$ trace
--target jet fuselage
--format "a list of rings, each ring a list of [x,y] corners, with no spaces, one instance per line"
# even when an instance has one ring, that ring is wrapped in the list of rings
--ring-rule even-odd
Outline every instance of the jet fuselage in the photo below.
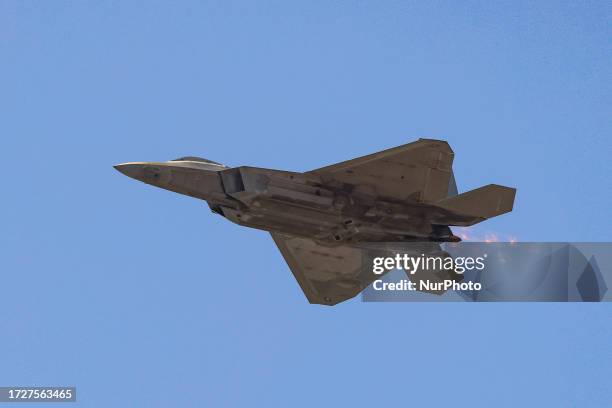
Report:
[[[263,230],[313,238],[318,242],[333,245],[348,243],[398,241],[458,241],[447,226],[434,223],[448,212],[429,204],[411,201],[401,203],[383,199],[344,182],[327,184],[317,176],[300,173],[252,167],[229,168],[216,164],[185,160],[158,163],[128,163],[116,166],[118,170],[131,177],[152,185],[207,201],[212,211],[237,224]]]

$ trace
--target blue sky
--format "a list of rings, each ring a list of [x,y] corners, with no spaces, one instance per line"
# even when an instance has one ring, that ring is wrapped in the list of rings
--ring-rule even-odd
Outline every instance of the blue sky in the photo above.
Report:
[[[0,255],[3,291],[0,297],[0,385],[76,385],[80,407],[383,406],[506,406],[603,407],[612,401],[611,311],[608,304],[460,304],[362,303],[357,299],[332,308],[309,305],[267,233],[241,228],[211,214],[205,203],[135,182],[117,173],[111,165],[128,161],[159,161],[194,154],[228,164],[304,171],[426,137],[448,140],[455,151],[455,172],[460,192],[493,182],[518,188],[515,211],[479,226],[476,233],[515,237],[522,241],[611,241],[611,113],[610,5],[605,2],[332,2],[6,1],[0,1],[0,147],[3,158]]]

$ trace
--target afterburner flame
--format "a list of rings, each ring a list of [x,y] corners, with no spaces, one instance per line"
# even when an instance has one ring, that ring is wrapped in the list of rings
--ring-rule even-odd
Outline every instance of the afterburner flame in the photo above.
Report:
[[[455,234],[463,240],[461,241],[478,242],[492,243],[499,242],[507,242],[514,243],[518,242],[518,238],[514,235],[506,235],[495,232],[482,232],[476,231],[471,227],[457,227],[455,230]]]

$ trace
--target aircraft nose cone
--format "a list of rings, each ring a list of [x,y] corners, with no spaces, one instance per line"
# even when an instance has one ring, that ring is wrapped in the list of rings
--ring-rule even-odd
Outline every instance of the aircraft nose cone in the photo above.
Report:
[[[114,166],[114,168],[123,174],[129,177],[139,180],[143,180],[143,164],[139,163],[125,163],[119,164]]]

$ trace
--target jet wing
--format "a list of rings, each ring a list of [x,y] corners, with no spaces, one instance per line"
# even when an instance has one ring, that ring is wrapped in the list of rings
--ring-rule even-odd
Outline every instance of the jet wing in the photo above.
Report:
[[[439,243],[427,242],[403,243],[372,243],[367,247],[362,248],[350,246],[323,246],[310,239],[277,233],[270,233],[310,303],[328,305],[334,305],[354,297],[377,279],[381,278],[385,274],[377,275],[362,266],[362,262],[369,262],[364,251],[374,251],[379,256],[394,256],[398,253],[405,253],[417,257],[427,254],[433,256],[448,257],[448,253],[442,250]],[[462,276],[449,271],[432,269],[427,271],[420,269],[409,275],[409,279],[416,283],[421,280],[426,280],[439,282],[446,279],[461,280]],[[428,293],[443,294],[444,290],[430,291]]]
[[[372,273],[364,273],[361,266],[362,258],[362,250],[351,246],[336,246],[332,247],[320,245],[309,239],[276,233],[270,233],[310,303],[329,305],[334,305],[357,295],[379,276]]]
[[[332,182],[347,183],[375,195],[399,200],[414,199],[427,202],[434,202],[455,194],[452,190],[456,188],[452,171],[452,165],[454,154],[447,142],[433,139],[419,139],[418,141],[351,160],[314,170],[307,173],[317,175],[325,182]]]

